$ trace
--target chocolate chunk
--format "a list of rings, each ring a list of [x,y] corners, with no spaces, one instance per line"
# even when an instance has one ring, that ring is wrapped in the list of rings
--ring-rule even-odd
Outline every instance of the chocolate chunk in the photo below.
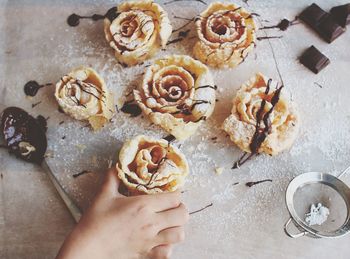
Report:
[[[312,46],[306,50],[300,58],[300,62],[309,69],[316,74],[317,74],[330,63],[330,60],[324,55],[316,48]]]
[[[46,130],[42,124],[44,118],[40,116],[36,119],[30,115],[25,111],[19,108],[15,107],[7,107],[3,112],[1,116],[1,121],[0,126],[1,134],[7,147],[10,152],[14,154],[18,157],[29,162],[40,164],[42,161],[47,148],[47,141],[45,133]]]
[[[317,5],[316,4],[312,4],[303,11],[299,16],[299,18],[309,25],[313,29],[323,38],[329,43],[333,42],[333,41],[346,31],[334,20],[334,18],[330,14],[326,12]]]
[[[321,21],[327,14],[324,10],[320,8],[317,4],[313,3],[313,4],[306,8],[298,17],[303,21],[313,28],[313,29],[317,30],[317,27]]]
[[[323,19],[321,23],[319,25],[319,29],[321,34],[325,40],[329,43],[333,42],[333,41],[346,31],[333,19],[331,15],[329,15],[324,19]]]
[[[333,7],[330,11],[333,17],[337,22],[340,26],[344,27],[349,24],[350,24],[350,3],[344,5]]]

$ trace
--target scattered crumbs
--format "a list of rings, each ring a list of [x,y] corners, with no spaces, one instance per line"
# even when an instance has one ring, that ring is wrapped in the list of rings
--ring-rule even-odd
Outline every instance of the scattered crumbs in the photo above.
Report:
[[[81,171],[80,173],[78,173],[71,175],[75,178],[79,177],[80,176],[86,174],[91,173],[93,172],[86,170]]]
[[[217,175],[221,175],[223,173],[224,169],[223,167],[219,167],[215,168],[215,174]]]
[[[76,146],[80,151],[82,154],[84,151],[87,147],[86,145],[82,144],[77,144]]]

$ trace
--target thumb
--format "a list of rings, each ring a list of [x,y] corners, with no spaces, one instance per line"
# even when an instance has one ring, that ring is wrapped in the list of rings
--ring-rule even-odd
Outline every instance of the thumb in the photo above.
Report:
[[[116,171],[115,167],[113,167],[108,169],[105,175],[105,178],[101,188],[101,191],[102,195],[110,196],[115,197],[121,196],[121,195],[118,191],[121,182],[117,175],[117,171]]]

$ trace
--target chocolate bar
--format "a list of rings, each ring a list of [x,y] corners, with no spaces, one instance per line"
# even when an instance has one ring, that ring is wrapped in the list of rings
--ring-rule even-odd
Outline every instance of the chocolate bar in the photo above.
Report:
[[[340,26],[345,27],[346,27],[346,25],[350,24],[350,3],[344,5],[333,7],[330,12],[335,20],[337,21]]]
[[[322,69],[324,69],[330,62],[331,61],[316,48],[313,45],[307,49],[302,55],[299,60],[302,64],[308,68],[317,75]]]
[[[321,9],[317,4],[313,3],[313,4],[306,8],[298,17],[307,24],[329,43],[333,42],[333,41],[346,31],[340,25],[334,20],[333,16]]]

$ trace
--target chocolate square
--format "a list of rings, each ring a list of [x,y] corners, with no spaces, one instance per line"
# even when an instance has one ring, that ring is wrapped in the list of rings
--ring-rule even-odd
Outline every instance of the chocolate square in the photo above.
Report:
[[[330,60],[324,55],[316,48],[313,45],[307,49],[302,55],[299,59],[302,64],[308,68],[313,72],[317,74],[330,63]]]
[[[321,36],[329,43],[333,42],[333,41],[345,32],[345,29],[340,26],[333,18],[331,15],[328,15],[324,18],[323,18],[321,22],[318,26],[318,31]]]
[[[314,3],[306,8],[298,17],[307,24],[329,43],[333,41],[346,31],[334,20],[330,14],[326,12],[316,4]]]
[[[306,8],[299,16],[299,18],[309,25],[311,27],[316,30],[318,26],[322,19],[323,18],[327,15],[327,12],[326,12],[317,5],[318,4],[313,3],[313,4]]]
[[[350,3],[344,5],[333,7],[330,12],[335,20],[337,21],[340,26],[345,27],[346,27],[346,25],[350,24]]]

